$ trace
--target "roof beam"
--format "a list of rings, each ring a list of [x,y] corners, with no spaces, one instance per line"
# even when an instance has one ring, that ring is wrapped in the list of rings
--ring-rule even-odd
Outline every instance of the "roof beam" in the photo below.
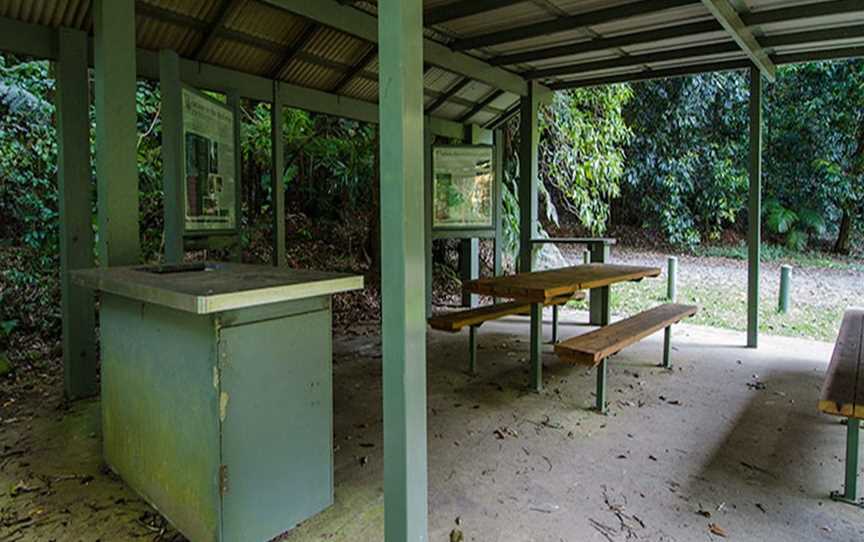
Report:
[[[331,90],[332,93],[340,93],[354,78],[356,76],[365,70],[370,63],[378,56],[378,49],[377,45],[372,45],[356,63],[352,65],[350,69],[345,73],[344,73]]]
[[[707,33],[722,31],[722,27],[714,19],[700,22],[660,28],[654,30],[631,33],[606,38],[594,39],[587,39],[581,42],[520,53],[509,54],[491,58],[489,63],[495,66],[510,65],[574,55],[615,48],[649,43]]]
[[[222,2],[218,7],[217,14],[199,45],[193,53],[192,58],[196,60],[202,60],[209,50],[218,36],[219,31],[223,28],[225,23],[237,4],[237,0],[222,0]]]
[[[334,0],[317,0],[313,2],[306,0],[260,0],[268,4],[360,38],[372,43],[378,43],[378,22],[376,17],[357,9],[340,4]],[[460,74],[521,96],[527,94],[527,82],[517,74],[495,67],[484,61],[468,55],[450,50],[447,46],[429,39],[424,39],[424,61],[449,71]]]
[[[696,64],[680,67],[656,70],[646,70],[639,72],[629,72],[624,74],[571,81],[560,82],[550,86],[554,90],[563,90],[606,85],[611,84],[642,81],[699,74],[704,73],[746,69],[752,65],[750,60],[735,60],[731,61]]]
[[[464,77],[458,81],[446,91],[438,96],[430,105],[425,108],[425,113],[429,114],[436,110],[452,98],[468,85],[471,81],[470,77]]]
[[[299,52],[301,52],[318,31],[321,26],[314,22],[310,22],[305,27],[299,36],[293,41],[288,50],[283,56],[281,60],[271,73],[272,78],[277,79],[288,66],[292,62]]]
[[[860,0],[834,0],[830,1],[815,2],[789,7],[772,9],[740,14],[742,21],[749,27],[771,23],[836,15],[841,15],[860,12],[864,9]]]
[[[484,125],[484,129],[492,130],[496,130],[516,115],[520,113],[521,107],[521,100],[517,100],[515,104],[509,108],[504,112]]]
[[[464,124],[466,123],[477,114],[505,93],[501,90],[495,90],[482,100],[478,102],[459,118],[457,122]]]
[[[592,11],[572,16],[557,18],[552,20],[456,40],[450,45],[454,50],[462,51],[497,45],[582,28],[637,16],[650,14],[687,5],[698,4],[701,0],[642,0],[635,3]]]
[[[463,0],[427,10],[424,14],[424,26],[432,26],[454,20],[484,13],[495,10],[526,1],[527,0]]]
[[[744,22],[737,11],[728,0],[701,0],[706,7],[741,48],[765,77],[772,82],[776,76],[776,67],[749,28]]]

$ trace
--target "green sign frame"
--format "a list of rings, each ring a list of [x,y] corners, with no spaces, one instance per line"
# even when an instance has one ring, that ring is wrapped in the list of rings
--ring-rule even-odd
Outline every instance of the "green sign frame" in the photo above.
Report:
[[[494,145],[432,145],[430,200],[426,211],[430,213],[433,238],[445,238],[494,237],[498,217],[499,182],[496,152]]]

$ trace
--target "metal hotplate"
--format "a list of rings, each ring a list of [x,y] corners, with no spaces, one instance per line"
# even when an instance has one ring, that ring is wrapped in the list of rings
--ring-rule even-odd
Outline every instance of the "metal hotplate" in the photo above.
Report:
[[[197,314],[208,314],[361,289],[363,285],[363,276],[356,275],[245,264],[204,262],[196,264],[99,268],[71,272],[73,284],[88,288]]]

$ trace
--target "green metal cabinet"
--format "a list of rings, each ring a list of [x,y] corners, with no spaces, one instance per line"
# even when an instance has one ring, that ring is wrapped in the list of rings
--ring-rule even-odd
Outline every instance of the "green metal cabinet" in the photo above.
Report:
[[[193,541],[266,541],[333,504],[331,337],[330,296],[321,296],[209,314],[196,314],[104,292],[100,311],[102,351],[102,404],[105,458],[110,467]]]

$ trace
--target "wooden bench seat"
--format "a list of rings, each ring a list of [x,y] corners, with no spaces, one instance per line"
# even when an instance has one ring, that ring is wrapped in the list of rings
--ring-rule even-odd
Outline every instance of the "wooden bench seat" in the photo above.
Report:
[[[676,304],[666,304],[638,314],[588,333],[571,338],[556,345],[555,353],[564,361],[595,366],[608,357],[658,331],[669,327],[685,318],[695,315],[698,310],[697,306]]]
[[[438,315],[429,318],[428,322],[433,329],[449,332],[458,332],[465,327],[469,327],[469,370],[473,375],[476,371],[477,347],[476,334],[477,328],[485,322],[513,315],[530,315],[531,304],[523,302],[506,302]],[[572,300],[580,300],[585,298],[585,292],[578,292],[572,295],[558,297],[544,304],[553,307],[553,342],[557,341],[558,307]]]
[[[860,419],[864,419],[864,309],[850,309],[845,312],[844,316],[829,366],[826,373],[818,405],[819,412],[847,418],[846,473],[844,491],[834,491],[831,496],[834,500],[862,506],[857,491]]]
[[[465,327],[478,326],[487,321],[514,315],[526,315],[530,313],[530,304],[522,302],[506,302],[483,306],[434,316],[429,319],[430,326],[435,329],[450,332],[457,332]],[[584,292],[579,292],[575,295],[556,298],[546,304],[546,306],[557,306],[565,304],[569,301],[584,299]]]
[[[665,328],[663,361],[662,365],[667,368],[671,368],[670,356],[671,344],[671,326],[688,317],[695,315],[698,310],[696,306],[677,304],[666,304],[646,311],[626,319],[600,328],[591,332],[571,338],[556,345],[554,350],[560,359],[566,362],[584,364],[597,368],[596,409],[601,412],[606,412],[606,359],[638,341],[660,330]]]

